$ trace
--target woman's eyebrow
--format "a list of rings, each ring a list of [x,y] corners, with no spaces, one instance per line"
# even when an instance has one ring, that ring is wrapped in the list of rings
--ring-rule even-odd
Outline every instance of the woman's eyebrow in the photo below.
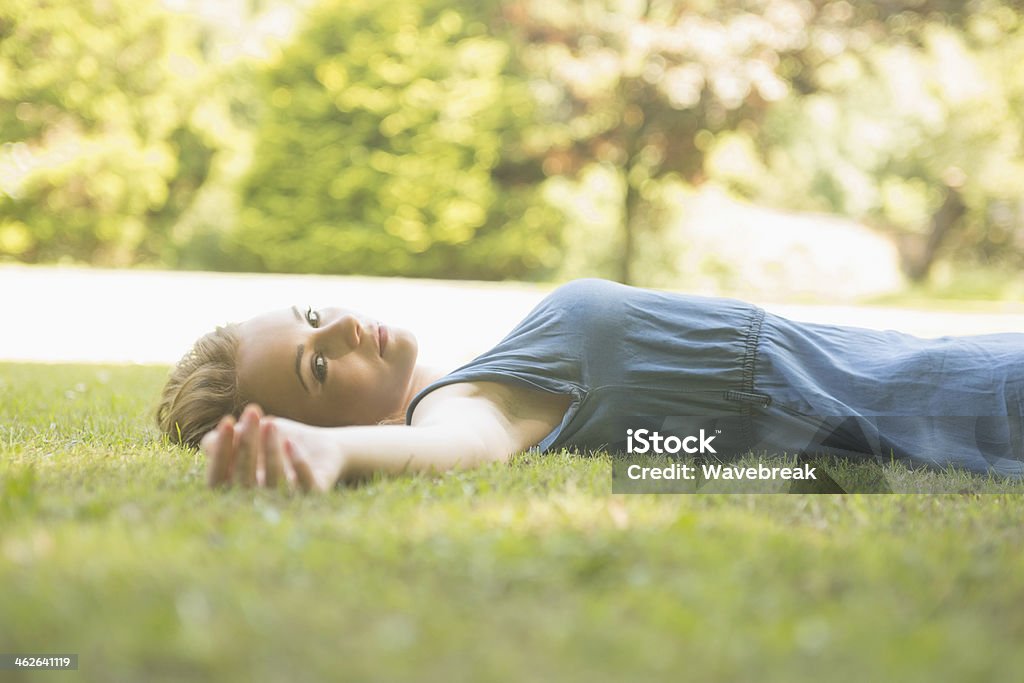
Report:
[[[298,379],[306,393],[308,394],[309,390],[302,376],[301,369],[301,363],[304,350],[304,344],[298,344],[295,362],[295,372]]]
[[[300,383],[307,394],[310,392],[302,376],[301,369],[301,363],[304,351],[304,344],[298,344],[295,361],[295,373]],[[299,322],[303,322],[304,319],[296,306],[292,304],[291,310]]]

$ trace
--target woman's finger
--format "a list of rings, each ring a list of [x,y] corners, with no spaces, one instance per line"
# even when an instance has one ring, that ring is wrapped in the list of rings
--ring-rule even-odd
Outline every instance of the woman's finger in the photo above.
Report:
[[[308,493],[316,489],[315,480],[311,468],[304,458],[299,454],[297,448],[291,440],[285,439],[283,443],[283,447],[288,460],[294,471],[296,482],[300,490],[304,493]]]
[[[243,487],[250,488],[257,485],[257,467],[259,459],[259,417],[257,411],[248,406],[243,413],[238,430],[239,434],[234,477],[235,482]]]
[[[232,416],[228,415],[223,417],[217,427],[206,434],[202,439],[201,448],[207,458],[207,479],[209,487],[230,486],[232,474],[234,456],[235,422]]]
[[[264,458],[264,486],[268,488],[274,488],[285,485],[287,481],[280,438],[275,424],[271,421],[267,421],[261,424],[260,429],[262,451]]]

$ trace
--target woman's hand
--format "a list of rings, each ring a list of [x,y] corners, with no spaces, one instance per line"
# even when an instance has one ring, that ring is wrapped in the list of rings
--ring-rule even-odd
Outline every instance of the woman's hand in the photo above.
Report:
[[[259,487],[298,490],[305,492],[331,490],[341,475],[344,459],[336,442],[327,431],[282,418],[264,416],[258,405],[249,404],[237,422],[230,416],[225,416],[216,428],[203,437],[200,446],[208,461],[208,485],[214,488],[229,488],[234,485],[246,488]]]

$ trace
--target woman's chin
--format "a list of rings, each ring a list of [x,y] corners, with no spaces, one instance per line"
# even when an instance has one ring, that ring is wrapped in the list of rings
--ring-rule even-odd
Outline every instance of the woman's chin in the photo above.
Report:
[[[382,354],[385,360],[402,362],[408,359],[409,365],[415,365],[418,355],[418,342],[414,334],[410,331],[403,328],[393,327],[388,327],[389,337],[387,344]]]

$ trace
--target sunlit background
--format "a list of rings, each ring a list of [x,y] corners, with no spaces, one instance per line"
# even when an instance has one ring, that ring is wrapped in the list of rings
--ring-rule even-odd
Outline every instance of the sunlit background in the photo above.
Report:
[[[792,300],[859,301],[903,295],[1015,300],[1023,299],[1024,188],[1024,15],[1015,3],[992,0],[813,1],[471,0],[4,0],[0,16],[0,262],[83,264],[107,267],[366,275],[553,282],[581,276],[606,277],[641,285]]]

